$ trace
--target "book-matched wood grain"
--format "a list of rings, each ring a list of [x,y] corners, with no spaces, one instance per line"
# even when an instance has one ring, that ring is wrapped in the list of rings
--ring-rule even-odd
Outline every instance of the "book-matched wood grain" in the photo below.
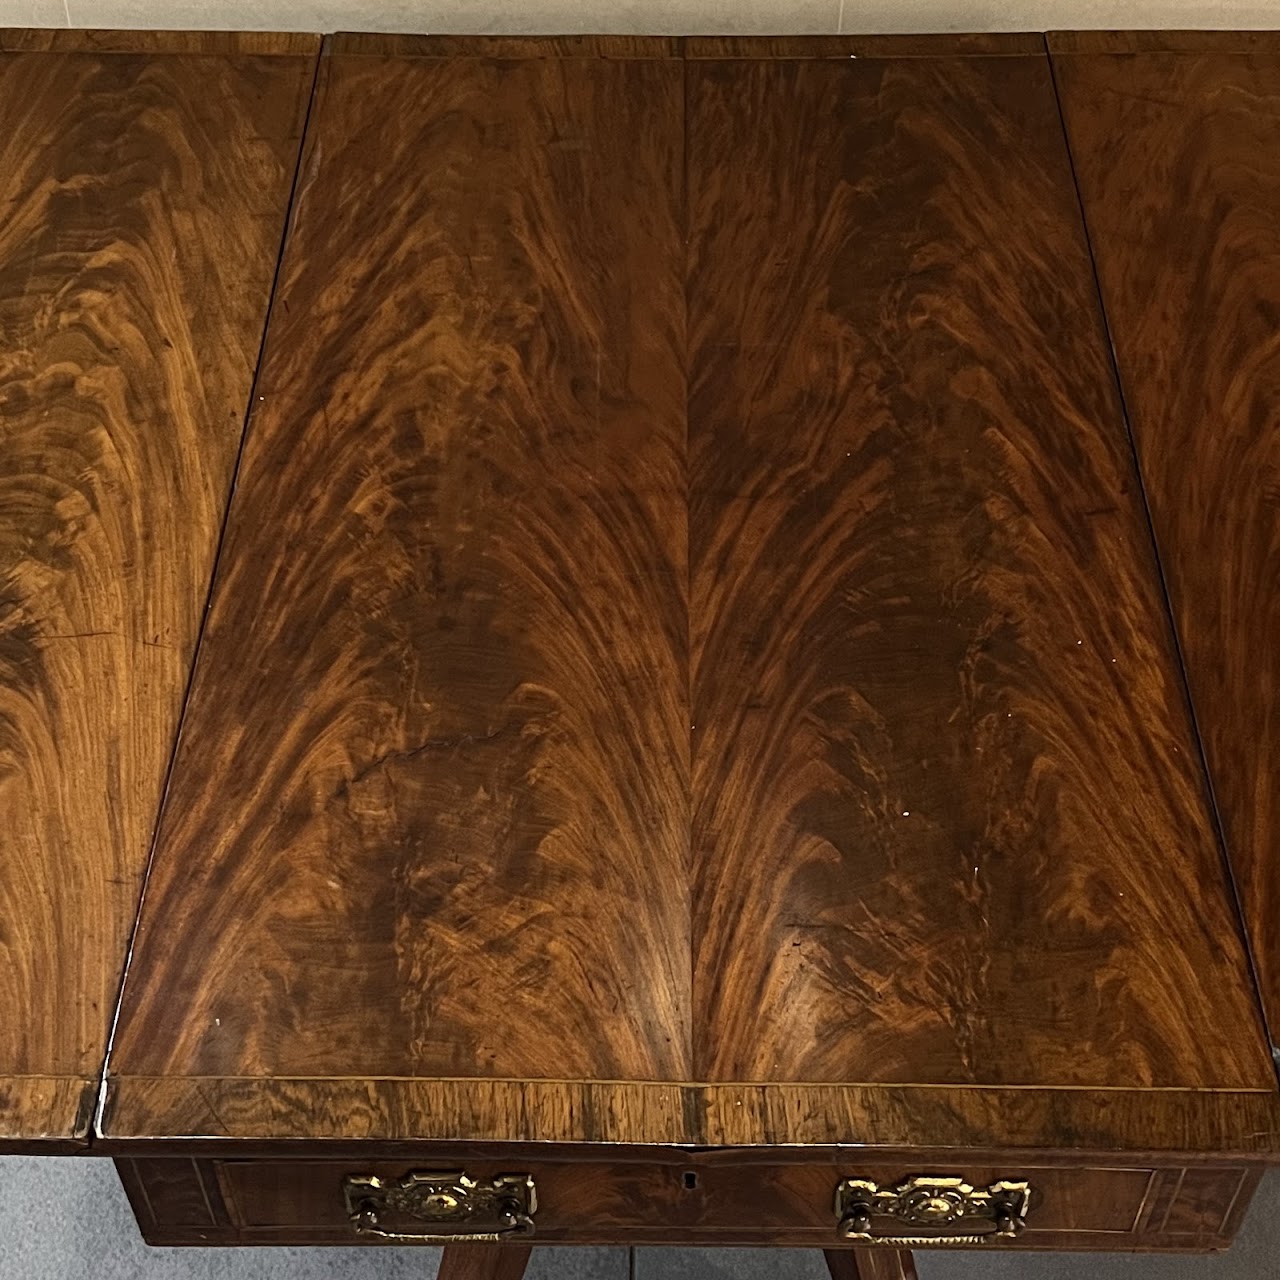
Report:
[[[1044,58],[689,63],[691,609],[693,622],[695,1047],[700,1079],[1008,1084],[1266,1086],[1270,1074],[1214,835],[1103,333],[1048,66]]]
[[[0,1145],[83,1134],[102,1059],[248,401],[319,42],[254,40],[254,52],[196,56],[154,34],[98,54],[83,38],[59,46],[67,52],[0,52],[0,529]],[[12,33],[0,33],[0,51],[24,44]]]
[[[256,404],[125,999],[116,1066],[119,1073],[684,1078],[689,1076],[688,752],[680,62],[669,60],[423,58],[401,61],[336,54],[325,59]]]
[[[1055,71],[1135,440],[1229,855],[1234,867],[1272,1036],[1280,1026],[1280,861],[1276,852],[1280,797],[1275,761],[1280,745],[1280,522],[1276,512],[1280,489],[1280,166],[1280,38],[1257,33],[1189,33],[1168,42],[1095,39],[1075,54],[1079,42],[1055,39]]]
[[[711,1144],[839,1142],[1112,1150],[1255,1150],[1275,1133],[1274,1084],[1208,807],[1104,333],[1047,61],[1022,41],[872,47],[866,57],[671,42],[465,42],[337,40],[324,64],[259,389],[125,993],[103,1120],[107,1142],[460,1139]]]

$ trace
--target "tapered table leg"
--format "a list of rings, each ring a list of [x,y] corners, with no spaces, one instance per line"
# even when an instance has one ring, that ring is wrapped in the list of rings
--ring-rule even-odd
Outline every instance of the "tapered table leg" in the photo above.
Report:
[[[884,1248],[825,1250],[824,1254],[832,1280],[918,1280],[912,1253],[908,1251]]]
[[[522,1280],[533,1246],[463,1244],[445,1246],[436,1280]]]

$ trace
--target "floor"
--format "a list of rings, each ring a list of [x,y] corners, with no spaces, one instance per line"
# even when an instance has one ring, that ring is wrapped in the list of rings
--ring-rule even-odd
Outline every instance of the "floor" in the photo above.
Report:
[[[428,1280],[435,1275],[437,1250],[412,1248],[187,1250],[151,1249],[142,1243],[110,1162],[94,1158],[0,1158],[0,1280],[336,1280]],[[1119,1280],[1266,1280],[1280,1276],[1280,1174],[1279,1170],[1264,1182],[1236,1247],[1228,1254],[1203,1257],[979,1253],[918,1255],[921,1280]],[[534,1253],[528,1280],[827,1280],[821,1257],[817,1250],[635,1249],[573,1249],[547,1247]]]

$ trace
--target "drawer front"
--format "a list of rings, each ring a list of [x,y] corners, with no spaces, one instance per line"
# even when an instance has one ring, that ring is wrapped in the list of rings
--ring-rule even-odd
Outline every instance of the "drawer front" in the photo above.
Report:
[[[1214,1250],[1229,1244],[1260,1175],[1251,1168],[1212,1166],[1161,1168],[1120,1165],[1083,1168],[1040,1165],[964,1166],[835,1162],[727,1161],[725,1153],[664,1162],[602,1162],[571,1160],[442,1161],[118,1159],[117,1163],[145,1235],[152,1243],[381,1244],[380,1236],[357,1232],[348,1181],[354,1177],[394,1188],[411,1172],[464,1172],[481,1189],[499,1175],[530,1175],[536,1190],[533,1243],[661,1243],[841,1245],[834,1202],[840,1180],[852,1177],[891,1190],[921,1176],[961,1179],[979,1192],[1004,1180],[1024,1180],[1031,1186],[1025,1227],[1015,1238],[974,1248]],[[874,1235],[954,1233],[955,1228],[926,1228],[879,1213],[871,1220]],[[377,1228],[405,1236],[446,1230],[392,1209]],[[496,1225],[481,1216],[467,1230],[489,1232]]]

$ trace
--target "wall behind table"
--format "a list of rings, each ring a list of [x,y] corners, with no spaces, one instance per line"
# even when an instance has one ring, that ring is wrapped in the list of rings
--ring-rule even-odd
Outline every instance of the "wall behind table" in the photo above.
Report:
[[[1085,28],[1280,28],[1280,0],[1071,0],[0,0],[0,26],[334,30],[520,33],[592,31],[626,33],[780,33],[992,31]]]

